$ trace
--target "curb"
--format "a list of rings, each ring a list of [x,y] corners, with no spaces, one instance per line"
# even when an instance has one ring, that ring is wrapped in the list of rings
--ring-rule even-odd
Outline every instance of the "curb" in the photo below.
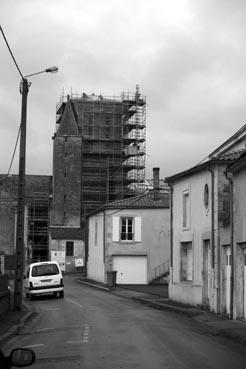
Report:
[[[213,336],[223,337],[224,338],[240,344],[246,346],[246,338],[239,335],[235,334],[229,329],[220,329],[204,322],[198,319],[193,319],[193,321],[201,327],[205,328],[209,333]],[[187,310],[185,308],[181,308],[179,307],[166,304],[162,304],[156,303],[155,302],[140,298],[136,297],[131,297],[133,300],[141,302],[141,303],[149,306],[159,310],[166,310],[174,312],[183,314],[191,318],[197,317],[198,316],[203,314],[197,311]]]
[[[200,315],[200,312],[196,311],[193,309],[187,310],[187,309],[172,305],[160,303],[152,301],[137,297],[130,297],[134,300],[141,302],[141,303],[149,306],[159,310],[166,310],[178,313],[183,314],[189,317],[192,317]]]
[[[204,322],[196,318],[200,315],[203,315],[203,312],[195,309],[191,309],[183,308],[178,306],[155,302],[144,298],[131,296],[124,296],[109,288],[98,285],[92,283],[86,282],[79,280],[76,281],[80,283],[86,285],[109,292],[111,292],[117,296],[135,301],[156,309],[160,310],[164,310],[176,313],[182,314],[192,319],[197,324],[205,330],[205,331],[213,336],[221,337],[232,341],[241,345],[246,346],[246,338],[239,335],[235,334],[229,329],[221,329]]]
[[[7,332],[0,336],[0,345],[1,345],[15,336],[19,334],[20,331],[24,326],[28,320],[32,320],[31,319],[35,314],[35,312],[33,311],[27,311],[25,315],[20,319],[19,324],[16,324],[11,327]],[[23,303],[23,306],[25,306],[25,309],[28,310],[27,304]]]
[[[96,288],[102,290],[109,292],[113,292],[112,291],[110,288],[95,284],[88,282],[83,281],[81,280],[77,280],[77,282],[82,284],[87,285],[90,287]]]

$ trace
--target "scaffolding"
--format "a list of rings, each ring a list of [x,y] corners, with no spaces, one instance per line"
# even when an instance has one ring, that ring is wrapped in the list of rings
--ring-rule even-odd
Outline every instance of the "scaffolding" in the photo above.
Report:
[[[144,182],[145,178],[145,163],[146,119],[146,98],[139,93],[139,88],[137,85],[135,93],[122,93],[122,95],[117,97],[104,97],[101,95],[71,94],[70,100],[74,114],[82,140],[81,174],[82,173],[81,183],[82,213],[87,213],[97,208],[106,203],[116,200],[136,195],[135,184]],[[66,97],[62,96],[61,100],[57,105],[57,117],[56,122],[58,130],[67,101]]]
[[[26,191],[25,202],[28,207],[28,231],[27,229],[28,247],[27,254],[28,262],[43,261],[48,260],[48,232],[49,212],[49,208],[52,180],[52,176],[32,175],[25,175],[25,183]],[[13,198],[17,200],[18,184],[18,175],[11,175],[4,179],[2,183],[2,188],[10,194]],[[0,180],[2,176],[0,175]]]
[[[49,197],[42,193],[34,193],[30,201],[29,215],[28,230],[28,257],[30,262],[35,262],[44,261],[48,260],[48,233],[49,211]]]

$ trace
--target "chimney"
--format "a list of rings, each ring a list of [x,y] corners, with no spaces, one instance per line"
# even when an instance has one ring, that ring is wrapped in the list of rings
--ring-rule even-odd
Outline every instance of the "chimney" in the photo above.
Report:
[[[159,195],[159,171],[160,169],[156,167],[154,168],[153,169],[153,185],[154,195],[154,199],[155,201],[159,200],[160,196]]]

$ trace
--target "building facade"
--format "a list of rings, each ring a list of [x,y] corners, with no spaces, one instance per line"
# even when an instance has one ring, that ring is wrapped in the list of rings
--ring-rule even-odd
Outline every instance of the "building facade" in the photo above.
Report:
[[[169,191],[159,191],[151,190],[146,193],[136,197],[117,201],[107,204],[89,217],[89,246],[88,269],[88,277],[94,280],[104,283],[108,283],[108,272],[117,271],[116,280],[116,284],[147,284],[159,278],[160,279],[168,274],[169,268],[170,232],[169,195]]]
[[[245,187],[246,179],[246,152],[243,152],[236,162],[231,165],[227,168],[227,173],[230,180],[231,192],[231,210],[232,214],[230,251],[231,257],[231,262],[229,266],[230,272],[233,277],[231,281],[230,291],[232,300],[231,305],[232,313],[234,319],[246,319],[246,185]]]
[[[214,312],[232,315],[232,253],[231,239],[232,235],[231,186],[226,171],[227,166],[234,163],[244,151],[246,139],[246,127],[244,126],[222,145],[212,153],[208,157],[203,163],[166,179],[171,188],[171,259],[169,295],[172,300],[188,304],[202,306]]]

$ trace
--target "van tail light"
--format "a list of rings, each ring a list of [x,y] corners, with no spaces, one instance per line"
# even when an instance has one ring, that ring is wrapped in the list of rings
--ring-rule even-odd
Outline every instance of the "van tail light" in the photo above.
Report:
[[[63,286],[64,286],[63,283],[63,279],[60,279],[60,285]]]
[[[32,282],[29,282],[29,287],[32,288],[33,288],[33,286]]]

